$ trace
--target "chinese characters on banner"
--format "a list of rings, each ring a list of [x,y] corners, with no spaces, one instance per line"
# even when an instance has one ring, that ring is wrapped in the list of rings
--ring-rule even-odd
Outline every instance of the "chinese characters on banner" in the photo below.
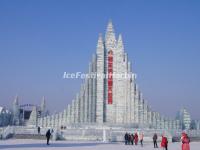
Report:
[[[111,49],[108,53],[108,104],[112,104],[112,94],[113,80],[112,73],[113,75],[113,53]]]

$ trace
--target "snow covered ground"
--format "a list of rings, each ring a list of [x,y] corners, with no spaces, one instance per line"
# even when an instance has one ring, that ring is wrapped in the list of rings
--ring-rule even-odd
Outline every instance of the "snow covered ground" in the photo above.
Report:
[[[11,150],[112,150],[138,150],[155,150],[153,147],[152,143],[144,143],[144,147],[139,146],[141,145],[135,146],[129,145],[125,145],[122,143],[110,143],[90,142],[79,142],[59,141],[51,141],[51,143],[48,147],[45,143],[47,141],[41,140],[32,140],[28,139],[24,140],[20,139],[9,139],[11,140],[0,141],[0,149]],[[168,150],[181,150],[181,143],[169,143],[169,147]],[[191,145],[191,150],[200,150],[200,142],[192,142]],[[156,149],[159,150],[161,150],[161,148]]]

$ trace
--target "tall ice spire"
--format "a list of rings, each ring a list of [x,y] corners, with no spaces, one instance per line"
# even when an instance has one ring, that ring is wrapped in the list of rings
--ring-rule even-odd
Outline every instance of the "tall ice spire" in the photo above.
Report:
[[[112,48],[112,50],[115,49],[116,45],[116,41],[115,34],[112,22],[110,19],[109,21],[106,32],[105,37],[105,42],[107,51],[111,50]]]
[[[114,34],[114,28],[111,20],[110,19],[107,26],[106,35],[110,34]]]
[[[101,124],[102,122],[103,124],[104,118],[104,79],[99,77],[97,77],[96,82],[97,83],[96,90],[96,100],[97,98],[96,103],[96,122]],[[97,56],[96,64],[97,70],[96,68],[97,72],[97,76],[98,74],[103,75],[104,73],[104,45],[101,34],[100,33],[97,45],[97,54],[96,52]]]
[[[97,53],[101,52],[100,53],[103,51],[104,51],[104,47],[102,35],[100,32],[98,39],[97,46]]]
[[[14,105],[18,105],[19,103],[18,96],[17,94],[13,102]]]
[[[45,96],[43,96],[41,103],[41,107],[42,111],[44,111],[46,107],[46,103]]]
[[[20,115],[20,110],[19,105],[18,96],[16,96],[13,102],[12,113],[13,113],[12,124],[13,125],[19,125],[20,121],[20,117],[19,119]]]
[[[124,46],[122,38],[122,37],[121,33],[118,38],[117,47],[118,51],[124,51]]]

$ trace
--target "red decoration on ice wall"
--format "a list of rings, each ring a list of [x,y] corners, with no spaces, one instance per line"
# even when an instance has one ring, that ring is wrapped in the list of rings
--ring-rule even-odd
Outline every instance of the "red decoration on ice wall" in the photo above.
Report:
[[[108,104],[112,104],[113,100],[112,102],[112,95],[113,81],[112,75],[113,73],[113,53],[111,49],[108,53]]]

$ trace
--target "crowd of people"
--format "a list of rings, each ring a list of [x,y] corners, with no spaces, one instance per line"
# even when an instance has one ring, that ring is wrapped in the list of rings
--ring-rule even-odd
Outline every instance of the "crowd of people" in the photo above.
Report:
[[[140,145],[143,146],[143,142],[144,134],[142,133],[139,134],[137,131],[135,134],[125,133],[124,137],[125,143],[125,145],[138,145],[138,141],[140,141]],[[182,146],[182,150],[190,150],[190,139],[186,133],[184,132],[183,131],[181,138]],[[168,142],[167,135],[166,137],[163,133],[161,139],[160,147],[164,149],[162,150],[168,150]],[[155,133],[152,138],[153,142],[153,144],[154,148],[158,148],[158,142],[157,144],[158,137],[159,136]]]
[[[125,144],[128,145],[138,145],[138,140],[140,143],[142,147],[143,145],[143,137],[144,137],[143,133],[139,134],[137,132],[134,134],[126,133],[124,137],[125,141]]]

